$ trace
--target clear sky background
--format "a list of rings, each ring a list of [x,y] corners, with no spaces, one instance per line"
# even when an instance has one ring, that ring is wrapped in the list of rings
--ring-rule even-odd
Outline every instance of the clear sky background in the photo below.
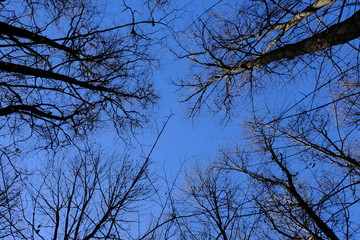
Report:
[[[154,82],[155,88],[160,97],[158,104],[156,107],[157,111],[154,117],[154,121],[158,128],[146,128],[137,130],[136,140],[131,140],[135,145],[134,153],[145,151],[142,155],[147,154],[151,146],[155,141],[158,132],[169,115],[172,115],[152,155],[153,164],[161,171],[165,170],[177,172],[184,160],[187,166],[191,166],[195,162],[206,161],[215,156],[220,148],[224,147],[228,147],[235,144],[241,122],[239,116],[235,116],[231,121],[225,123],[217,116],[212,115],[205,111],[194,118],[188,118],[190,104],[186,103],[180,103],[181,97],[177,90],[179,88],[170,83],[185,77],[190,77],[188,70],[188,59],[179,60],[171,52],[167,46],[176,47],[175,41],[168,38],[164,46],[162,46],[156,56],[160,59],[160,67],[154,70],[152,81]],[[179,11],[179,19],[175,19],[171,24],[184,24],[177,27],[184,29],[218,1],[197,1],[195,5],[193,1],[182,0],[175,3],[178,9],[182,9],[185,11]],[[104,141],[105,149],[110,147],[114,144],[115,138],[105,132],[105,134],[100,133],[101,137]],[[108,1],[106,11],[112,12],[122,8],[120,1]],[[111,21],[118,21],[118,15],[114,12],[109,19],[114,19]],[[128,2],[129,6],[136,8],[138,3],[132,2]],[[115,145],[120,143],[116,141]]]

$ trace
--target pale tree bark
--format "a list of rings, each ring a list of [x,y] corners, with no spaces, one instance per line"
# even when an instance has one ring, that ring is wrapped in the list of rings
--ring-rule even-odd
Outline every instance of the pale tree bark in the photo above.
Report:
[[[281,29],[285,32],[289,30],[291,28],[297,25],[297,24],[311,15],[315,13],[320,9],[335,2],[337,0],[318,0],[300,12],[295,14],[288,22],[276,24],[277,25],[270,26],[263,31],[261,32],[271,31],[279,29]]]

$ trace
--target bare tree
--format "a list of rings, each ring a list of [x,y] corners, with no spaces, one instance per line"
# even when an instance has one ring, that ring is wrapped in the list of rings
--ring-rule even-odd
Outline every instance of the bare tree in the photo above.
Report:
[[[300,145],[286,143],[282,137],[278,135],[276,131],[259,125],[254,127],[252,134],[254,135],[252,145],[247,147],[235,154],[225,153],[221,165],[226,169],[230,169],[244,174],[258,183],[257,190],[258,194],[254,194],[254,201],[263,215],[269,227],[267,231],[274,232],[291,239],[356,239],[359,234],[359,226],[356,220],[356,212],[359,202],[358,190],[359,184],[359,170],[353,166],[343,166],[339,168],[337,156],[331,156],[325,152],[320,152],[316,149],[309,149]]]
[[[199,19],[198,23],[194,23],[195,28],[190,28],[190,41],[179,40],[185,52],[182,56],[187,58],[194,62],[193,69],[193,77],[176,83],[187,90],[191,91],[183,101],[193,100],[195,103],[192,109],[196,112],[204,103],[211,101],[215,103],[215,109],[229,111],[234,105],[234,99],[242,95],[243,90],[250,89],[254,92],[257,86],[265,86],[275,78],[280,78],[288,81],[298,75],[303,67],[321,71],[317,79],[324,78],[328,79],[336,75],[342,75],[337,78],[353,86],[357,85],[358,74],[357,76],[358,51],[359,23],[358,1],[314,0],[310,5],[308,1],[279,1],[267,0],[263,1],[250,1],[239,4],[223,1],[217,9],[208,10],[208,14]],[[359,95],[358,88],[352,92],[351,96]],[[323,69],[324,64],[329,68]],[[352,75],[351,80],[347,76]]]
[[[22,189],[21,182],[27,176],[21,176],[18,172],[14,173],[13,168],[4,153],[0,155],[0,176],[1,180],[0,191],[0,238],[10,238],[14,236],[18,236],[21,232],[21,228],[18,228],[17,223],[20,221],[21,217],[19,213],[20,194]]]
[[[136,215],[140,210],[138,202],[143,201],[151,194],[150,186],[144,175],[147,165],[137,166],[131,156],[125,156],[121,159],[113,157],[108,158],[88,152],[80,155],[73,160],[65,159],[61,161],[55,161],[46,168],[46,172],[40,173],[37,180],[33,178],[33,185],[23,197],[22,201],[24,206],[22,225],[23,229],[22,234],[26,239],[132,239],[134,232],[130,226],[137,226]]]
[[[191,30],[191,42],[182,45],[185,52],[183,56],[194,62],[192,69],[193,77],[176,83],[182,88],[190,91],[184,101],[193,101],[192,114],[207,105],[216,112],[224,109],[227,113],[241,109],[249,110],[245,114],[249,120],[243,124],[245,132],[235,150],[225,149],[213,164],[219,170],[236,174],[229,180],[238,183],[240,189],[249,188],[249,194],[229,200],[250,202],[243,216],[256,213],[258,217],[239,218],[257,226],[248,239],[358,239],[360,232],[358,221],[359,197],[359,96],[359,1],[281,1],[265,0],[240,3],[222,1],[217,7],[207,11],[207,18],[203,15]],[[197,184],[201,183],[202,174],[198,174]],[[235,180],[243,177],[247,179],[239,183]],[[200,201],[192,209],[201,207]],[[248,108],[242,106],[251,102]],[[243,96],[250,96],[250,100]]]
[[[114,14],[114,10],[106,12],[105,2],[88,0],[66,1],[12,1],[4,1],[0,6],[2,14],[0,20],[0,40],[1,102],[0,111],[2,135],[11,140],[2,144],[2,148],[13,146],[19,150],[23,150],[15,144],[38,135],[42,141],[38,142],[41,147],[53,148],[67,143],[77,137],[83,136],[107,122],[113,123],[118,130],[138,126],[146,122],[149,116],[146,109],[157,100],[150,78],[151,66],[155,60],[148,49],[156,43],[156,38],[151,36],[155,31],[154,25],[159,23],[144,12],[142,17],[124,3],[116,18],[104,14]]]
[[[176,235],[183,239],[247,239],[254,234],[257,226],[257,218],[258,214],[257,209],[253,208],[247,194],[249,190],[248,186],[239,184],[240,182],[236,182],[231,174],[218,168],[211,167],[209,168],[202,168],[198,166],[194,171],[188,173],[186,177],[187,184],[180,194],[179,198],[175,202],[172,215],[173,217],[173,226]]]
[[[254,123],[248,126],[248,142],[241,143],[236,150],[227,149],[222,151],[220,155],[209,168],[195,171],[185,177],[190,185],[184,193],[177,198],[172,209],[173,219],[173,227],[176,226],[176,234],[183,239],[314,239],[358,239],[360,232],[360,226],[358,220],[360,174],[359,169],[348,159],[358,159],[353,155],[343,155],[332,151],[336,146],[324,146],[305,144],[300,140],[305,135],[300,135],[297,140],[287,135],[292,133],[289,129],[284,133],[273,127],[265,126],[261,123]],[[306,135],[309,139],[313,135],[309,130]],[[307,124],[303,122],[298,124],[303,127]],[[294,131],[298,126],[292,125]],[[325,137],[330,141],[329,135]]]
[[[4,186],[1,186],[0,199],[0,236],[9,239],[146,239],[150,232],[156,232],[158,228],[151,225],[151,221],[157,209],[152,197],[157,191],[154,183],[155,179],[150,169],[151,157],[156,145],[162,134],[170,117],[169,117],[160,130],[154,143],[146,156],[134,157],[134,153],[114,154],[97,149],[96,144],[87,143],[84,150],[58,152],[42,160],[43,166],[26,173],[17,171],[18,174],[11,178],[10,173],[3,171],[7,168],[1,163],[1,175]],[[10,170],[14,169],[11,165]]]
[[[139,202],[152,194],[147,177],[150,155],[137,162],[131,156],[107,158],[97,155],[84,143],[90,133],[111,124],[118,133],[124,130],[130,131],[147,123],[157,99],[151,80],[151,68],[157,64],[154,48],[159,41],[157,33],[162,25],[163,16],[157,15],[154,10],[138,12],[124,1],[98,1],[86,0],[64,1],[27,1],[1,1],[0,6],[1,13],[0,20],[0,121],[1,137],[0,141],[1,163],[6,163],[10,166],[1,165],[0,206],[0,236],[15,239],[126,239],[135,238],[135,230],[129,226],[140,225],[139,221],[133,219],[138,213]],[[18,161],[18,156],[33,162],[35,156],[27,153],[37,148],[56,150],[44,168],[38,169],[28,162]],[[66,156],[62,159],[59,154],[60,148],[67,144],[75,145],[79,149],[69,148]],[[33,165],[46,162],[45,158],[37,161]],[[78,153],[78,157],[72,157],[71,151]],[[45,154],[38,154],[42,159]],[[27,167],[32,170],[27,174]]]

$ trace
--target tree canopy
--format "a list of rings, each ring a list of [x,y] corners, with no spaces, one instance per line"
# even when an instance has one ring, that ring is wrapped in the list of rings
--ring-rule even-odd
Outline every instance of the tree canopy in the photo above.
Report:
[[[242,1],[220,0],[212,2],[188,1],[95,1],[89,0],[59,1],[0,1],[0,131],[0,238],[17,239],[297,239],[358,239],[360,235],[359,209],[360,163],[359,121],[360,111],[359,53],[360,45],[360,2],[356,0],[264,0]],[[154,68],[171,78],[195,122],[199,112],[225,117],[221,124],[241,120],[236,144],[219,149],[218,154],[205,159],[191,168],[180,169],[174,180],[152,165],[152,155],[170,117],[157,129],[147,122],[152,118],[160,122],[159,112],[154,114],[159,99],[153,77]],[[152,146],[140,146],[140,154],[127,141],[123,144],[103,142],[94,135],[98,129],[106,131],[110,125],[119,138],[141,126],[157,130]],[[161,65],[161,58],[170,58],[169,54],[186,61],[189,71],[183,70],[178,80]],[[101,143],[111,145],[102,151]],[[39,167],[26,162],[35,160]],[[196,15],[189,19],[190,11]]]
[[[142,25],[154,25],[149,16],[138,20],[133,17],[133,12],[130,8],[113,23],[109,20],[104,20],[101,4],[86,0],[73,1],[27,1],[17,2],[7,1],[0,6],[2,12],[0,21],[1,35],[0,43],[1,55],[0,68],[2,76],[1,87],[1,103],[2,131],[12,134],[14,140],[9,145],[14,144],[32,136],[40,136],[39,140],[46,140],[42,147],[55,147],[85,134],[105,122],[112,122],[119,130],[132,126],[137,126],[147,121],[146,108],[154,104],[157,98],[151,83],[149,71],[154,60],[148,48],[157,42],[151,36],[153,29],[143,29]]]

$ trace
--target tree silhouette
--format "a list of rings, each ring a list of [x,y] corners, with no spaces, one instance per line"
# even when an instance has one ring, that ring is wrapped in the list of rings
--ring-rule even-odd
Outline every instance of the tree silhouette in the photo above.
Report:
[[[25,139],[37,136],[44,141],[42,147],[53,148],[67,143],[78,137],[82,137],[104,123],[110,121],[120,130],[132,126],[139,126],[147,121],[146,109],[154,103],[157,98],[149,78],[151,65],[154,60],[150,55],[149,48],[157,42],[151,37],[153,21],[135,19],[133,10],[126,6],[124,16],[129,15],[127,22],[122,21],[119,16],[117,23],[102,19],[99,5],[87,0],[69,1],[24,1],[20,4],[8,2],[1,4],[2,15],[0,21],[1,36],[0,41],[1,101],[0,112],[2,131],[12,135],[13,139],[8,145],[13,145]],[[150,30],[140,27],[147,24]]]
[[[143,158],[126,155],[121,157],[95,153],[96,145],[89,134],[111,123],[119,135],[124,131],[131,131],[147,123],[157,98],[150,80],[152,67],[156,64],[152,48],[158,43],[155,34],[159,29],[153,28],[162,24],[154,19],[152,11],[139,14],[124,2],[107,12],[103,1],[80,0],[70,1],[27,1],[6,1],[0,4],[0,98],[0,127],[1,131],[0,156],[0,237],[10,239],[129,239],[135,236],[134,226],[139,227],[140,221],[131,220],[140,210],[140,202],[146,203],[146,198],[152,195],[152,177],[149,173],[150,156],[153,149]],[[48,150],[33,153],[38,149]],[[113,14],[117,9],[117,16],[105,14]]]
[[[259,85],[264,84],[272,74],[287,75],[288,79],[298,74],[298,67],[302,64],[311,68],[319,68],[317,60],[323,61],[337,69],[339,74],[345,75],[357,67],[353,64],[342,68],[340,61],[355,63],[350,55],[358,52],[356,47],[357,41],[351,41],[359,38],[359,14],[356,1],[347,2],[328,0],[313,1],[311,5],[303,1],[288,1],[283,3],[276,1],[253,1],[241,4],[240,6],[228,4],[227,13],[222,16],[216,12],[210,13],[208,19],[200,19],[195,29],[191,29],[192,33],[191,41],[182,47],[186,53],[182,55],[195,63],[193,67],[194,77],[176,83],[185,89],[191,90],[191,94],[183,101],[195,101],[193,109],[195,111],[212,98],[216,108],[230,110],[232,106],[232,100],[240,95],[242,89],[254,88]],[[344,56],[341,60],[334,59],[334,54]],[[341,55],[342,51],[349,53]],[[354,95],[359,93],[355,90]]]

